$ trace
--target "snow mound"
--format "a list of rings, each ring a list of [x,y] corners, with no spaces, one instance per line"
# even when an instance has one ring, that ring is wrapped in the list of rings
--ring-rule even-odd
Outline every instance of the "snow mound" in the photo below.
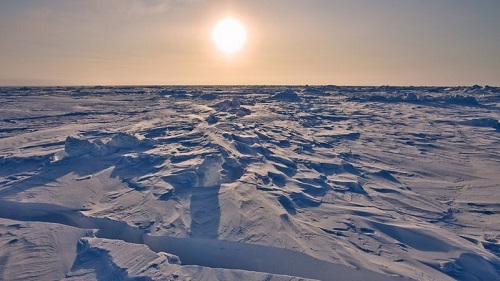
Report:
[[[118,133],[114,136],[112,138],[107,144],[108,148],[113,148],[118,150],[121,149],[126,149],[136,147],[140,145],[141,141],[136,137],[132,135],[119,132],[121,133]]]
[[[444,102],[454,104],[472,106],[476,106],[480,105],[480,104],[476,98],[472,96],[464,96],[460,95],[456,94],[458,95],[445,96],[442,100]]]
[[[241,106],[240,98],[234,97],[233,99],[229,100],[224,100],[213,105],[211,106],[214,108],[218,111],[221,112],[227,112],[232,113],[240,117],[247,116],[245,115],[249,115],[253,112],[251,110],[245,107]]]
[[[328,96],[329,94],[325,89],[325,87],[321,87],[311,86],[306,85],[306,86],[302,91],[302,92],[310,95],[319,96]]]
[[[150,139],[139,140],[136,136],[120,132],[113,136],[109,142],[105,143],[100,139],[92,141],[69,136],[65,139],[65,151],[68,157],[76,157],[88,154],[98,157],[101,157],[115,153],[121,150],[128,150],[140,147],[150,147],[154,145],[154,141]]]
[[[80,139],[74,137],[68,136],[65,141],[65,152],[67,153],[68,157],[76,157],[94,152],[98,150],[98,146],[88,140]]]
[[[128,153],[123,155],[122,155],[118,163],[119,165],[120,163],[127,164],[142,164],[140,165],[149,164],[159,164],[165,161],[166,157],[162,155],[157,155],[146,153]]]
[[[51,223],[29,222],[23,222],[0,218],[0,280],[61,280],[70,269],[77,255],[75,246],[79,239],[89,234],[87,230],[72,227],[60,224]],[[5,214],[5,209],[1,211]]]
[[[240,101],[238,98],[234,98],[230,100],[224,100],[220,102],[219,102],[212,106],[220,111],[228,111],[236,109],[239,109],[241,105]]]
[[[217,94],[213,93],[204,93],[199,96],[202,100],[211,101],[216,100],[218,96]]]
[[[280,92],[279,92],[272,96],[272,99],[284,101],[294,102],[298,102],[302,100],[301,99],[297,93],[293,90],[288,88]]]
[[[463,121],[462,124],[470,126],[479,127],[490,127],[495,129],[498,131],[500,131],[500,123],[497,119],[491,118],[476,118],[478,119],[474,119]]]
[[[491,262],[487,260],[479,255],[472,253],[461,253],[460,256],[453,260],[441,263],[438,269],[451,276],[459,280],[498,280],[499,275],[497,270],[500,270],[500,263],[496,262]]]
[[[127,243],[119,240],[112,240],[96,238],[82,238],[78,244],[78,255],[71,272],[67,276],[65,280],[91,280],[95,278],[99,280],[165,280],[172,279],[171,273],[162,273],[169,267],[178,267],[178,265],[170,265],[168,256],[164,253],[155,253],[151,251],[144,245],[139,245]]]
[[[196,172],[197,176],[197,182],[196,187],[213,187],[218,186],[222,183],[221,172],[222,160],[220,156],[212,155],[207,155],[202,164],[198,168]]]

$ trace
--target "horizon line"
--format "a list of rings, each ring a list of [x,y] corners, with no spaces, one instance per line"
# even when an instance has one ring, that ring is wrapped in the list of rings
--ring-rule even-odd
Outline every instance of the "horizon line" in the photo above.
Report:
[[[358,85],[350,84],[352,85],[329,84],[71,84],[63,85],[65,84],[56,85],[58,84],[50,85],[33,85],[28,84],[24,85],[0,85],[0,88],[21,88],[25,87],[36,88],[50,88],[67,87],[82,88],[89,87],[87,88],[100,87],[402,87],[409,88],[413,87],[417,88],[434,87],[444,88],[449,87],[472,87],[476,86],[485,87],[493,87],[495,88],[500,87],[500,85],[488,84],[481,85],[476,83],[468,85],[464,84],[444,85],[410,85],[396,84],[364,85],[360,84]]]

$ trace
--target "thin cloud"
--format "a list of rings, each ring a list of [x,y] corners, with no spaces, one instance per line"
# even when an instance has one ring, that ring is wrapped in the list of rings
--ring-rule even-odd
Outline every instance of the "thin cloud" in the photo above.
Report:
[[[134,0],[90,0],[93,9],[97,12],[109,14],[110,13],[133,16],[141,16],[161,14],[167,12],[170,8],[172,1],[166,0],[144,0],[140,1]]]

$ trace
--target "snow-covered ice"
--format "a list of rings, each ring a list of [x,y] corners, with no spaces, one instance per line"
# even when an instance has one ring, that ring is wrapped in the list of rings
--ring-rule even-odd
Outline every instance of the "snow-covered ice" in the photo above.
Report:
[[[0,280],[500,280],[500,87],[340,87],[336,86],[276,87],[98,87],[0,88]]]

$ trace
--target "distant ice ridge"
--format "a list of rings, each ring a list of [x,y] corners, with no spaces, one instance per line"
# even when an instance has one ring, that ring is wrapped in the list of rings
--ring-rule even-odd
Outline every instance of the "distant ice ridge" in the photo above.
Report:
[[[395,103],[396,102],[419,103],[426,103],[449,104],[467,106],[480,106],[481,104],[476,97],[469,92],[463,93],[457,93],[455,92],[443,94],[439,93],[440,89],[431,89],[426,93],[418,93],[406,90],[403,91],[391,90],[384,92],[365,93],[362,95],[354,95],[350,96],[349,100],[354,101],[383,102]]]
[[[122,150],[136,148],[140,146],[151,147],[154,145],[154,141],[150,139],[145,139],[141,140],[135,136],[130,134],[119,132],[112,137],[106,144],[100,138],[93,141],[78,138],[70,136],[67,137],[65,141],[65,151],[68,157],[76,157],[88,154],[95,156],[100,157],[112,154]]]

